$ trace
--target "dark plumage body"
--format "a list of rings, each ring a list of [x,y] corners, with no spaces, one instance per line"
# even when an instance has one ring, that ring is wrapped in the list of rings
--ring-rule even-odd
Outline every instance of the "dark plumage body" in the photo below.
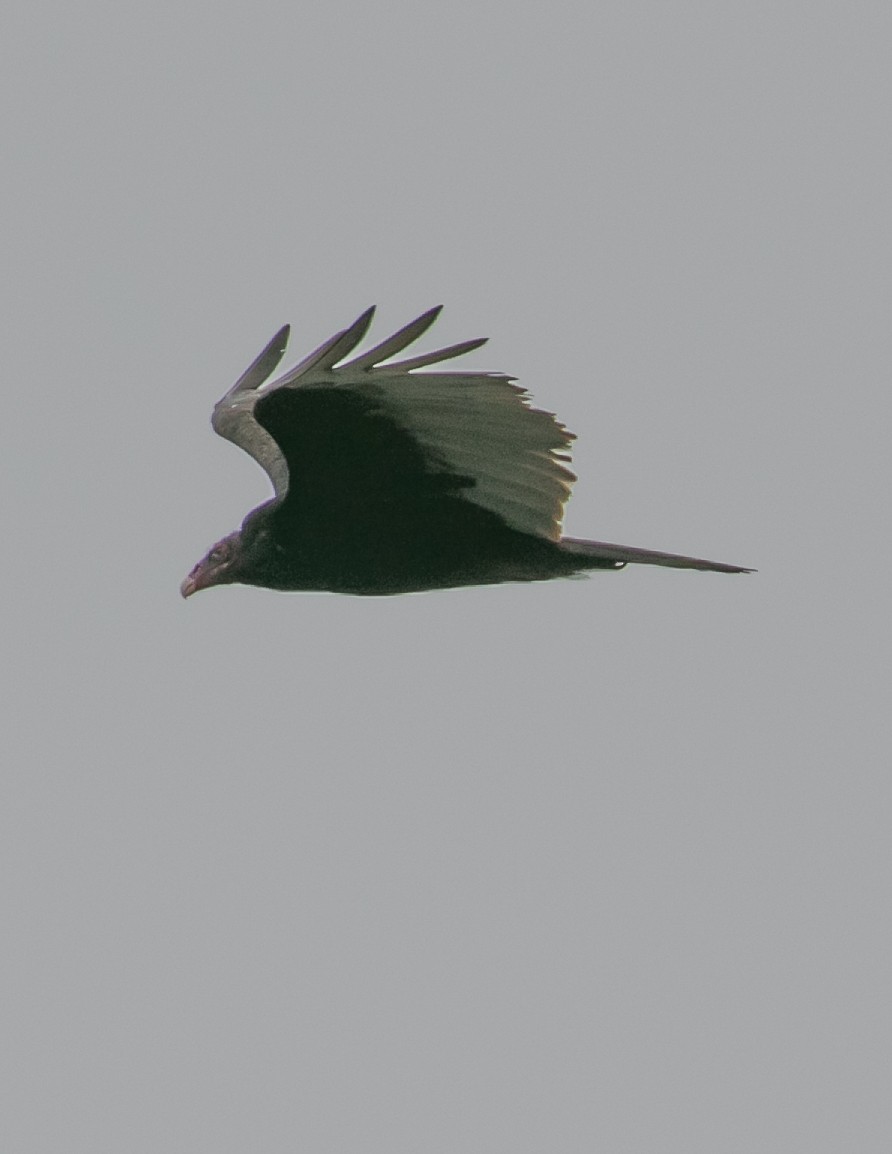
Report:
[[[739,573],[739,567],[634,548],[559,538],[560,515],[574,477],[565,466],[572,435],[550,415],[528,407],[523,391],[501,374],[420,373],[414,370],[476,348],[483,341],[473,341],[397,364],[380,364],[424,332],[440,310],[431,310],[370,352],[341,367],[338,363],[359,343],[371,318],[371,310],[267,389],[260,387],[283,355],[288,329],[282,329],[215,409],[214,429],[250,452],[270,474],[277,496],[247,516],[241,529],[217,544],[183,582],[183,596],[213,584],[238,582],[285,590],[321,590],[358,594],[390,594],[496,582],[542,580],[597,568],[620,568],[629,561]]]
[[[314,590],[367,595],[382,595],[470,585],[539,580],[571,575],[587,568],[617,568],[617,562],[574,555],[565,546],[524,534],[505,526],[495,515],[448,496],[431,503],[418,502],[395,517],[377,507],[368,516],[344,521],[329,532],[320,519],[311,516],[295,521],[289,518],[286,531],[274,508],[265,505],[247,517],[240,534],[246,562],[239,577],[240,582],[282,590]]]

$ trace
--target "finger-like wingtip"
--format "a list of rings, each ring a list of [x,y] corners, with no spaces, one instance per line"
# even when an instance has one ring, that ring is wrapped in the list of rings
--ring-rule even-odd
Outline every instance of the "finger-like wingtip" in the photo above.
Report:
[[[380,366],[376,371],[383,373],[406,373],[412,370],[461,356],[477,349],[487,343],[488,337],[472,339],[461,343],[404,360]]]
[[[273,383],[273,387],[282,387],[294,384],[301,377],[313,372],[326,372],[351,352],[362,339],[367,331],[375,312],[375,306],[370,306],[347,328],[335,334]]]
[[[314,359],[311,363],[313,368],[317,370],[325,370],[330,369],[339,361],[349,354],[363,338],[368,330],[375,312],[375,306],[370,306],[346,329],[341,332],[316,351]]]
[[[228,391],[222,401],[226,401],[240,393],[255,390],[266,381],[282,359],[287,346],[290,333],[290,324],[285,324],[277,332],[264,348]]]
[[[353,370],[368,370],[384,360],[397,354],[420,337],[436,320],[443,308],[441,304],[429,309],[382,342],[353,360],[343,367]]]
[[[359,315],[347,331],[352,332],[354,329],[361,328],[363,336],[370,325],[376,311],[377,305],[371,305]]]

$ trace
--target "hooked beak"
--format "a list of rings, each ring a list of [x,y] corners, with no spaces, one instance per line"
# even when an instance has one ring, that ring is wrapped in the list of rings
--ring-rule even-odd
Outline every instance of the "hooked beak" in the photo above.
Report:
[[[184,599],[189,597],[194,593],[206,587],[213,582],[207,581],[207,575],[200,563],[190,572],[180,585],[180,590],[181,594]]]

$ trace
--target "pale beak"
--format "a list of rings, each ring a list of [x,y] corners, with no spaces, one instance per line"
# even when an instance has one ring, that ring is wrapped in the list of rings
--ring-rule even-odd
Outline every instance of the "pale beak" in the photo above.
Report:
[[[212,574],[204,563],[200,562],[190,572],[181,584],[180,591],[183,598],[187,598],[196,592],[215,584]]]

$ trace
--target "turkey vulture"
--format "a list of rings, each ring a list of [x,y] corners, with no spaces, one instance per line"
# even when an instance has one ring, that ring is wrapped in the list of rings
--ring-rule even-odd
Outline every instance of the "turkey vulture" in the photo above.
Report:
[[[437,318],[440,307],[431,309],[370,350],[345,362],[371,325],[373,307],[274,382],[263,385],[284,355],[290,327],[284,326],[216,406],[211,421],[216,432],[246,450],[270,476],[275,496],[247,515],[240,529],[215,544],[181,584],[183,597],[210,586],[237,582],[283,590],[318,590],[367,595],[395,594],[456,586],[548,579],[594,569],[618,569],[630,562],[725,572],[750,572],[742,567],[643,549],[560,537],[561,515],[575,477],[566,464],[573,435],[549,413],[530,407],[525,390],[503,373],[419,370],[481,347],[485,339],[471,340],[396,362],[388,360],[422,335]]]

